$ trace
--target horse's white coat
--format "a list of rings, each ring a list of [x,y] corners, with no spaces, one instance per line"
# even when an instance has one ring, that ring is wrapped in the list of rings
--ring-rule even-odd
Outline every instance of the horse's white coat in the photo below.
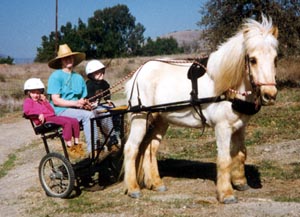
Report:
[[[261,101],[263,105],[272,104],[278,91],[275,86],[275,61],[277,53],[277,29],[272,26],[272,22],[263,17],[263,22],[259,23],[253,20],[248,20],[237,34],[220,46],[218,50],[210,55],[207,67],[207,73],[198,80],[198,97],[202,98],[220,95],[229,89],[233,89],[239,92],[254,91],[249,79],[249,69],[252,74],[254,81],[260,89]],[[246,158],[246,150],[244,143],[245,128],[250,117],[233,111],[229,101],[221,101],[223,102],[203,104],[202,109],[207,125],[214,126],[218,153],[217,162],[217,192],[220,202],[229,203],[236,202],[231,183],[243,189],[247,184],[244,169],[244,165]],[[147,135],[150,139],[146,141],[144,153],[139,153],[139,148],[146,134],[147,128],[147,116],[144,112],[131,114],[131,127],[129,136],[125,146],[124,155],[125,183],[129,195],[133,197],[140,196],[136,166],[137,154],[145,155],[142,168],[144,176],[143,181],[146,187],[150,189],[165,189],[164,185],[158,174],[156,155],[157,148],[169,124],[175,124],[181,126],[198,128],[202,127],[201,119],[192,107],[177,111],[165,112],[153,115],[154,130]],[[126,85],[127,96],[133,106],[138,104],[138,97],[144,106],[148,106],[181,101],[190,99],[191,82],[187,77],[187,72],[191,64],[171,64],[158,61],[149,61],[138,70],[133,77]],[[238,95],[237,97],[243,100],[253,101],[256,95],[244,96]],[[248,55],[250,60],[248,67],[245,56]]]

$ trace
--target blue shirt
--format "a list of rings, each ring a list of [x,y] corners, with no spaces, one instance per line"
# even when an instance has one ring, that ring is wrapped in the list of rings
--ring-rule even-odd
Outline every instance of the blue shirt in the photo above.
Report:
[[[87,89],[86,84],[82,76],[76,72],[68,73],[60,69],[53,71],[48,80],[48,94],[52,95],[53,94],[59,94],[62,99],[73,101],[76,101],[87,96]],[[50,97],[50,102],[53,106],[56,114],[58,114],[67,109],[67,107],[63,107],[55,106],[51,98]]]

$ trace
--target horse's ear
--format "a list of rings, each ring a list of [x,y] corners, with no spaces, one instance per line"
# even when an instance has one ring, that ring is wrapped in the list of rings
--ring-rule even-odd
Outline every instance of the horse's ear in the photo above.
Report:
[[[273,27],[270,31],[272,35],[276,38],[278,38],[278,36],[279,32],[277,27]]]

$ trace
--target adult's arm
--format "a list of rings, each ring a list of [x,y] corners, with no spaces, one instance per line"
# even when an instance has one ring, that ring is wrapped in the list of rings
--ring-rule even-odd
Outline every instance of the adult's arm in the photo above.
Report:
[[[83,108],[83,107],[86,103],[86,102],[83,98],[75,101],[71,100],[66,100],[62,98],[61,98],[59,94],[53,94],[52,93],[51,98],[55,106],[64,107],[70,107]]]

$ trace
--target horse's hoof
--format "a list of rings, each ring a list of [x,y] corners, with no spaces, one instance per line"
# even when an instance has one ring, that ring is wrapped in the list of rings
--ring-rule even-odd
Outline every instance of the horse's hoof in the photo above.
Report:
[[[240,184],[232,186],[235,187],[233,188],[239,191],[244,191],[249,189],[250,188],[248,184]]]
[[[238,201],[235,196],[229,196],[231,197],[224,198],[223,203],[226,204],[233,204],[238,202]]]
[[[128,193],[128,196],[132,198],[136,198],[134,199],[139,198],[142,196],[141,192],[131,192],[133,193]]]
[[[160,186],[158,187],[153,189],[154,191],[163,192],[167,191],[167,187],[163,185],[164,186]]]

